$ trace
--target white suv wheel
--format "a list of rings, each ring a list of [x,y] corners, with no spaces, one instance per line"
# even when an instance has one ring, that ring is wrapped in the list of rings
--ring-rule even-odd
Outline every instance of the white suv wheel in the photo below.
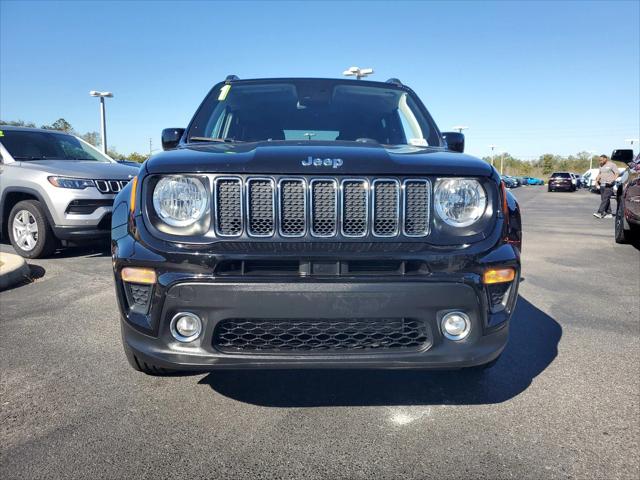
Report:
[[[38,239],[38,227],[35,217],[27,210],[20,210],[14,218],[12,227],[13,229],[13,236],[18,246],[25,251],[31,251],[36,246]]]

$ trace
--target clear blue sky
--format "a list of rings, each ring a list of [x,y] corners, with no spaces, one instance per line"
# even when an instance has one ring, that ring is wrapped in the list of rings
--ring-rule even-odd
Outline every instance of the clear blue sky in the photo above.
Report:
[[[467,125],[467,152],[481,156],[489,154],[488,144],[526,159],[548,152],[567,155],[585,149],[603,153],[624,145],[624,138],[640,137],[640,2],[446,2],[297,3],[293,2],[102,2],[0,1],[0,118],[49,123],[63,116],[79,131],[99,130],[98,102],[87,94],[93,89],[114,91],[115,98],[108,101],[109,144],[123,152],[148,151],[150,136],[158,149],[161,128],[185,126],[209,88],[232,72],[242,78],[284,76],[338,76],[350,65],[376,68],[375,79],[399,78],[418,92],[443,131],[460,124]]]

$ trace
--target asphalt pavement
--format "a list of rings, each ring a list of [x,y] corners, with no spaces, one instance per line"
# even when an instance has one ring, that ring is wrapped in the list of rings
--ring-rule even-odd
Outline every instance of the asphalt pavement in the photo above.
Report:
[[[548,194],[545,187],[523,187],[514,191],[522,205],[524,226],[523,265],[525,279],[512,325],[510,343],[497,365],[478,381],[459,372],[333,371],[230,371],[182,377],[148,377],[129,368],[122,351],[108,248],[68,249],[49,259],[29,261],[35,281],[0,293],[0,478],[17,478],[304,478],[333,479],[416,478],[463,479],[500,478],[533,479],[559,478],[636,479],[640,477],[640,252],[631,245],[615,245],[612,219],[594,219],[598,196],[585,192]]]

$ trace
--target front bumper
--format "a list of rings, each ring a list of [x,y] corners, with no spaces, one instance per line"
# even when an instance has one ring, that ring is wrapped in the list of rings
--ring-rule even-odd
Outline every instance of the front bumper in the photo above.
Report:
[[[471,367],[489,362],[500,354],[507,342],[509,319],[515,306],[520,272],[519,250],[512,245],[502,244],[481,253],[467,254],[416,253],[393,254],[409,258],[419,257],[431,266],[431,271],[425,274],[395,275],[328,276],[323,274],[304,276],[247,276],[227,277],[216,274],[216,266],[232,258],[241,258],[237,253],[210,253],[202,251],[169,254],[152,249],[127,235],[113,243],[116,290],[121,313],[123,342],[140,360],[166,369],[196,371],[229,368],[405,368],[434,369]],[[245,351],[240,353],[224,351],[214,341],[214,331],[220,322],[231,319],[306,319],[324,320],[345,319],[382,319],[386,318],[409,319],[422,322],[428,334],[428,342],[420,349],[373,350],[354,352],[301,352],[269,353]],[[142,311],[130,308],[131,293],[120,278],[120,270],[126,266],[154,267],[158,275],[157,282],[152,288],[147,307]],[[510,284],[501,308],[494,308],[489,290],[481,281],[481,272],[490,266],[509,266],[517,269],[516,280]],[[177,312],[193,312],[203,320],[203,333],[191,343],[179,343],[170,333],[170,321]],[[469,336],[460,342],[445,339],[439,327],[442,314],[453,310],[463,310],[473,322]],[[362,256],[342,253],[339,260],[344,261]],[[281,251],[277,258],[287,258],[287,252]]]
[[[138,357],[149,363],[169,369],[192,370],[209,370],[221,368],[437,368],[458,368],[484,364],[496,358],[505,347],[508,336],[508,322],[504,321],[494,329],[485,328],[487,320],[486,305],[471,284],[463,282],[364,282],[306,282],[247,283],[215,282],[182,282],[173,285],[167,290],[155,336],[125,320],[122,324],[123,341]],[[345,318],[380,319],[400,316],[425,323],[429,341],[422,348],[409,351],[344,352],[262,353],[258,352],[224,353],[213,346],[214,330],[220,321],[231,318],[266,318],[291,319],[310,318],[328,320]],[[187,344],[176,341],[170,334],[169,321],[176,313],[185,311],[197,314],[203,321],[203,332],[199,338]],[[469,336],[461,341],[446,340],[440,332],[439,321],[445,312],[460,309],[469,315],[472,325]]]

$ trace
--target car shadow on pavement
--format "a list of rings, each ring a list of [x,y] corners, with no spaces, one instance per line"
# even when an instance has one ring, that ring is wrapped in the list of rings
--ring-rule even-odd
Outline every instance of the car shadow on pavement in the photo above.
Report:
[[[493,404],[506,401],[516,396],[528,388],[534,378],[544,371],[557,356],[557,347],[562,335],[562,328],[555,320],[520,296],[511,324],[509,343],[496,365],[482,374],[475,375],[465,371],[363,370],[224,370],[213,372],[201,379],[200,383],[210,386],[217,393],[236,400],[256,405],[272,407],[366,406],[393,406],[455,404]]]
[[[69,246],[58,249],[49,259],[57,259],[77,257],[100,257],[111,256],[110,242],[106,241],[97,241],[84,244]]]

